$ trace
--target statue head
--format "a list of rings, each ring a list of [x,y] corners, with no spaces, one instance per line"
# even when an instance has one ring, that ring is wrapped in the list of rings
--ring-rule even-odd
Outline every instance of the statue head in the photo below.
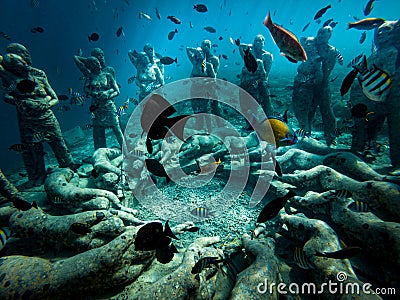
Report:
[[[327,44],[332,35],[332,27],[328,26],[325,26],[319,29],[316,37],[315,40],[317,44]]]
[[[18,55],[24,59],[26,63],[30,66],[32,65],[32,62],[30,54],[26,47],[21,44],[17,43],[12,43],[7,46],[6,51],[8,53],[12,53]]]
[[[261,51],[263,48],[265,43],[265,39],[263,35],[259,34],[257,34],[254,39],[253,46],[255,51]]]
[[[104,51],[100,48],[93,48],[91,52],[91,56],[92,56],[98,59],[102,68],[105,66],[105,58]]]
[[[16,54],[12,53],[7,53],[3,56],[2,65],[6,71],[7,70],[17,76],[22,76],[26,74],[29,71],[30,67],[25,60],[20,56]]]
[[[91,73],[95,74],[99,74],[101,71],[101,66],[99,61],[96,57],[92,56],[88,57],[87,57],[84,63],[87,69],[89,69]]]
[[[204,40],[201,45],[201,48],[202,50],[206,55],[210,53],[211,52],[211,48],[212,44],[210,40]]]

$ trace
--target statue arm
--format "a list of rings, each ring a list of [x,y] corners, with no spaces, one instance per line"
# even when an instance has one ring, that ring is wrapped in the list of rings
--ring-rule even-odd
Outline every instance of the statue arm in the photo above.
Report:
[[[83,57],[75,55],[74,57],[73,55],[73,59],[78,68],[82,73],[85,77],[87,77],[91,74],[87,67],[85,66],[84,62],[86,59],[87,58]]]

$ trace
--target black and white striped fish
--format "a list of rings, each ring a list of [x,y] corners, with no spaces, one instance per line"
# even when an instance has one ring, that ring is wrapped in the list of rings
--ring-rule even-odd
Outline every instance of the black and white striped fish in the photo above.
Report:
[[[9,35],[4,32],[0,31],[0,36],[9,41],[10,42],[12,42],[12,40]]]
[[[355,201],[351,203],[348,207],[350,209],[356,212],[370,212],[368,203],[361,201],[355,200]]]
[[[309,133],[304,130],[300,128],[295,131],[295,135],[298,137],[303,137],[301,138],[308,137],[311,135]]]
[[[343,57],[337,48],[335,48],[335,53],[337,61],[340,65],[343,65],[344,58]]]
[[[197,217],[202,218],[208,218],[213,216],[213,214],[208,208],[202,207],[197,207],[191,211],[191,214]]]
[[[364,54],[362,53],[352,59],[351,62],[348,63],[347,67],[351,67],[357,65],[360,61]]]
[[[334,193],[338,198],[348,198],[352,197],[352,195],[350,191],[346,190],[335,190]]]
[[[83,106],[86,101],[86,98],[79,93],[80,92],[72,91],[70,94],[70,104],[73,105],[81,105]]]
[[[392,81],[388,73],[383,70],[379,68],[374,64],[373,67],[364,72],[360,71],[360,75],[358,76],[358,80],[366,97],[367,97],[371,100],[380,102],[385,101],[389,93],[390,89],[392,85]]]
[[[45,137],[44,133],[42,132],[37,132],[33,135],[32,139],[33,143],[39,143],[43,141],[44,141]]]
[[[301,247],[296,247],[294,253],[294,260],[299,267],[303,269],[308,270],[313,268],[308,258]]]
[[[5,247],[7,240],[10,236],[10,229],[7,227],[0,227],[0,251]]]

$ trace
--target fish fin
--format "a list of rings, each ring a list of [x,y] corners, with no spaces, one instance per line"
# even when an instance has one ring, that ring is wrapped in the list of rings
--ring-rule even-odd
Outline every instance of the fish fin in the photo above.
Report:
[[[167,236],[171,238],[179,240],[180,239],[176,237],[169,226],[168,221],[168,219],[165,224],[165,227],[164,232],[165,236]]]
[[[270,15],[270,11],[268,11],[268,13],[263,22],[264,25],[268,28],[272,27],[273,23]]]
[[[320,257],[326,257],[326,254],[322,253],[317,251],[314,255]]]
[[[146,147],[149,154],[152,154],[153,150],[151,139],[147,137],[146,142]]]
[[[291,57],[284,53],[281,53],[281,55],[285,57],[288,61],[293,63],[297,63],[297,61]]]

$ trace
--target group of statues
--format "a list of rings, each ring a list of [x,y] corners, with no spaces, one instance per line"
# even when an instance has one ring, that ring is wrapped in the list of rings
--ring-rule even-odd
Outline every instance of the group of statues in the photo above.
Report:
[[[45,172],[42,141],[49,142],[61,167],[76,166],[63,138],[58,122],[51,109],[58,102],[57,95],[51,87],[44,71],[34,68],[28,51],[22,44],[12,43],[7,48],[1,59],[0,72],[5,102],[16,106],[21,139],[24,150],[22,154],[27,171],[30,185],[39,185],[43,183]],[[312,123],[318,105],[321,112],[325,139],[328,146],[333,142],[336,136],[336,122],[331,103],[330,75],[336,63],[337,49],[329,44],[333,28],[326,26],[319,29],[316,37],[302,37],[301,42],[307,54],[308,60],[299,64],[295,78],[292,101],[295,115],[301,128],[310,134],[312,130]],[[85,77],[84,92],[93,98],[89,110],[92,114],[94,149],[106,147],[105,129],[112,128],[120,147],[123,142],[123,136],[114,99],[120,93],[114,68],[106,66],[103,49],[93,48],[90,57],[74,56],[74,62]],[[351,96],[352,105],[362,102],[367,104],[375,111],[373,122],[367,123],[363,120],[354,120],[352,151],[360,151],[374,140],[386,117],[388,116],[392,163],[396,167],[400,166],[400,156],[396,154],[400,149],[400,142],[395,141],[398,134],[395,109],[396,101],[389,100],[396,98],[398,85],[394,84],[388,101],[384,103],[372,103],[363,96],[358,86],[354,85]],[[240,55],[244,58],[248,49],[257,62],[256,72],[250,72],[244,65],[241,74],[240,87],[257,100],[267,116],[272,116],[274,109],[269,94],[268,76],[273,62],[272,54],[263,49],[265,40],[259,33],[255,38],[253,44],[238,43]],[[159,54],[155,54],[153,45],[145,44],[143,52],[129,51],[128,55],[137,72],[135,81],[140,90],[139,101],[164,84],[164,65]],[[371,55],[370,60],[387,71],[394,79],[397,75],[398,55],[398,22],[386,22],[375,31],[375,42],[377,51]],[[200,47],[187,47],[187,55],[193,66],[190,77],[217,78],[220,63],[219,58],[211,53],[212,43],[208,40],[204,40]],[[222,117],[219,103],[211,99],[218,99],[217,90],[209,88],[209,99],[191,99],[193,113],[210,113]],[[212,119],[198,117],[194,128],[212,132]],[[191,89],[206,88],[209,81],[202,81],[192,80]]]

